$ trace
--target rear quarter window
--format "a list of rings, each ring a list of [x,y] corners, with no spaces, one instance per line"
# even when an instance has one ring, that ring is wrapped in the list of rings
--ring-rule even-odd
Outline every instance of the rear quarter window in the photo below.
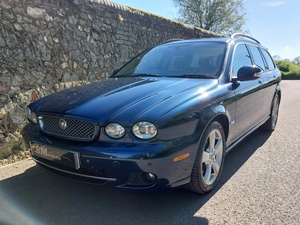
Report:
[[[259,67],[260,69],[264,71],[265,70],[267,69],[261,54],[258,48],[254,46],[249,46],[249,48],[251,52],[255,62],[255,65]]]
[[[267,65],[267,69],[270,70],[275,69],[275,65],[273,60],[270,55],[266,50],[262,49],[261,50],[261,51],[265,59]]]

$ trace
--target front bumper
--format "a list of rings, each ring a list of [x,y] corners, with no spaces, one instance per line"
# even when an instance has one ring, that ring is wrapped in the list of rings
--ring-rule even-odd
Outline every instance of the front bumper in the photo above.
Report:
[[[23,130],[23,137],[26,144],[31,150],[33,159],[41,166],[47,170],[63,176],[85,182],[111,185],[119,188],[160,190],[166,188],[177,187],[189,182],[194,161],[196,156],[199,137],[191,136],[178,139],[160,142],[161,141],[140,143],[112,143],[96,141],[94,142],[82,142],[70,141],[52,137],[41,132],[32,124],[27,124]],[[74,162],[70,163],[76,166],[71,166],[66,163],[61,161],[60,156],[53,157],[48,154],[36,154],[33,146],[38,145],[51,149],[55,149],[59,152],[63,152],[70,153],[72,159],[76,155]],[[174,158],[185,154],[189,156],[187,158],[174,162]]]

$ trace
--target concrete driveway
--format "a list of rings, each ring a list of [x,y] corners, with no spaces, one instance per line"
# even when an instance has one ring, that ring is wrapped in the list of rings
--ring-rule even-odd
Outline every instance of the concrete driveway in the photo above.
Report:
[[[180,189],[154,194],[145,194],[109,189],[98,186],[84,184],[64,179],[48,173],[35,165],[31,160],[27,160],[0,168],[0,224],[14,224],[18,225],[37,224],[59,224],[86,225],[99,224],[104,225],[115,224],[134,225],[179,224],[196,225],[245,224],[300,225],[300,81],[283,81],[281,85],[282,89],[282,99],[277,129],[272,133],[257,130],[236,147],[227,155],[223,175],[220,183],[214,191],[206,195],[199,195]]]

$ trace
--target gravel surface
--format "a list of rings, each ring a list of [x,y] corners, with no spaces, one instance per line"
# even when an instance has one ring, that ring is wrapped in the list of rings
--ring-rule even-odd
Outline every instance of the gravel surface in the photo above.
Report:
[[[282,99],[277,129],[272,133],[257,130],[226,155],[224,173],[217,188],[207,195],[198,195],[181,189],[153,194],[130,192],[79,183],[58,177],[44,171],[35,165],[33,161],[29,159],[0,168],[0,224],[73,224],[124,224],[128,225],[143,224],[169,224],[180,225],[184,224],[211,225],[220,225],[224,224],[235,225],[261,224],[272,225],[300,225],[300,127],[299,123],[300,101],[300,81],[282,81]]]
[[[12,162],[9,164],[4,165],[1,167],[0,168],[0,183],[2,179],[3,180],[10,178],[23,173],[28,169],[34,166],[35,166],[36,163],[31,159],[29,158],[25,158],[27,159],[19,160],[21,161]],[[1,188],[1,184],[0,186]]]
[[[3,159],[0,159],[0,169],[3,166],[18,162],[23,160],[26,159],[30,158],[30,152],[28,151],[22,151],[17,154],[12,155],[7,158]]]

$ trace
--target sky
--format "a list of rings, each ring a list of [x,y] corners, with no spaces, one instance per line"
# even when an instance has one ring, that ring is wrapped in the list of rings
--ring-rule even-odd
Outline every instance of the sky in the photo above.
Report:
[[[300,0],[243,0],[246,17],[245,27],[249,30],[250,35],[260,41],[261,44],[269,49],[269,51],[272,56],[276,55],[280,56],[280,59],[288,59],[292,61],[300,55]],[[167,18],[173,20],[178,17],[178,10],[172,0],[110,0],[113,2],[123,5],[129,6]]]

